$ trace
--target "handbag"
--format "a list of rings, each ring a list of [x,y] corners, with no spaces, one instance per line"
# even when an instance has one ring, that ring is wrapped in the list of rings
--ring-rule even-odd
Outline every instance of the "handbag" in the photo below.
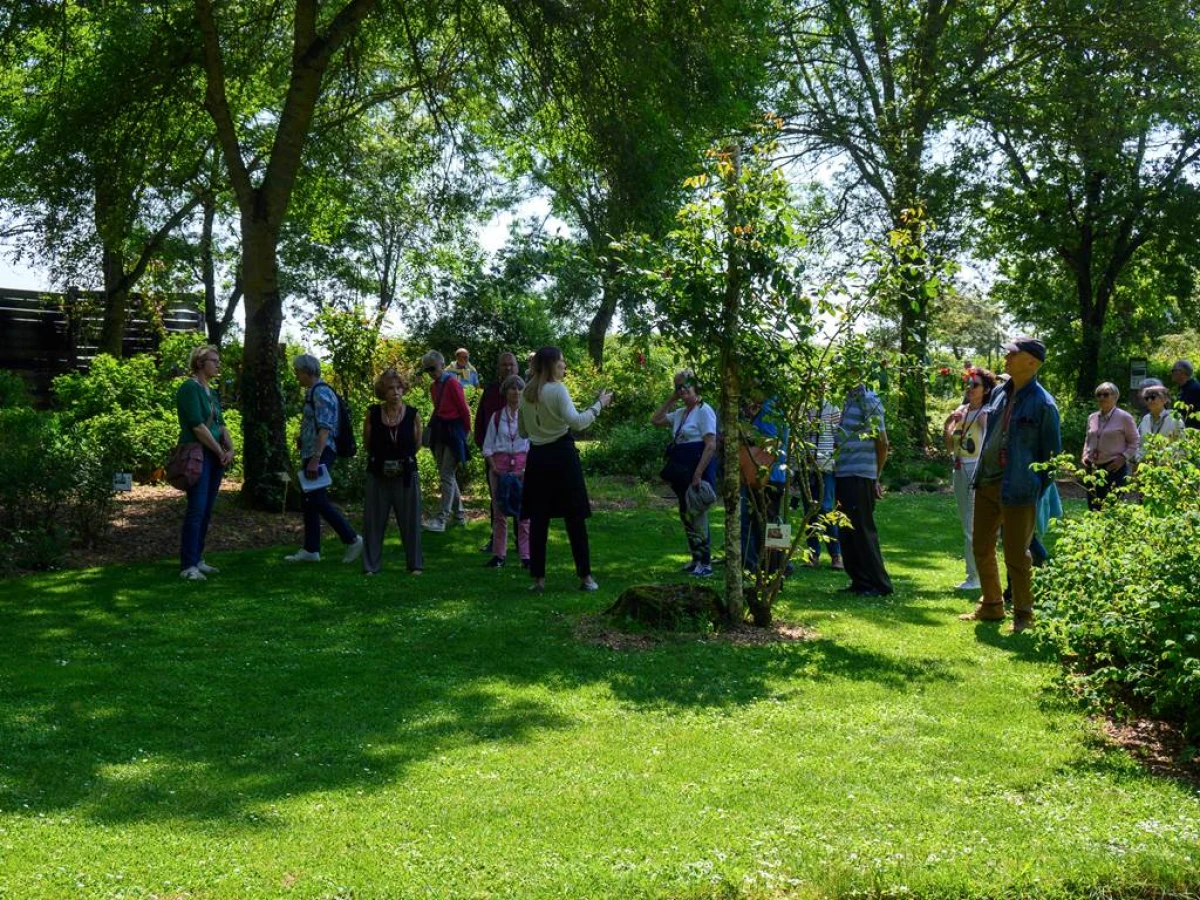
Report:
[[[186,492],[196,485],[202,473],[204,448],[199,442],[188,442],[176,445],[172,450],[165,469],[166,477],[169,484],[179,490]]]
[[[666,456],[666,461],[660,473],[660,477],[670,484],[674,484],[691,481],[695,471],[695,465],[686,463],[673,454],[674,445],[667,447]]]

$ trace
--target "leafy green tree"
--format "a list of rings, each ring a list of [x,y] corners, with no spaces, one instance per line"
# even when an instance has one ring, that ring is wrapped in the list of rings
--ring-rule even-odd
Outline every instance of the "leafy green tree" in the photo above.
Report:
[[[130,294],[153,263],[163,257],[165,244],[202,201],[196,175],[211,138],[211,129],[204,129],[186,67],[187,49],[177,39],[178,19],[172,8],[123,2],[95,4],[74,1],[57,4],[27,4],[4,28],[4,68],[0,85],[0,198],[15,218],[25,223],[25,249],[49,265],[61,282],[94,281],[97,272],[105,290],[100,350],[120,356]]]
[[[949,151],[948,128],[982,86],[1007,79],[1027,62],[1031,49],[1012,52],[1010,43],[1027,24],[1014,15],[1016,3],[955,0],[830,0],[824,3],[801,3],[787,8],[781,31],[783,38],[777,66],[785,87],[780,102],[788,136],[796,142],[800,155],[823,161],[834,160],[847,199],[866,198],[852,209],[861,222],[876,221],[874,236],[905,248],[904,259],[892,261],[908,275],[901,292],[886,291],[887,311],[899,319],[899,349],[911,363],[902,382],[902,416],[922,445],[926,439],[925,374],[931,303],[937,292],[928,288],[960,236],[966,159]],[[935,241],[927,242],[927,223],[936,223]]]
[[[743,149],[733,146],[708,153],[702,170],[686,182],[691,198],[678,212],[675,227],[659,242],[645,235],[618,245],[627,277],[649,295],[654,313],[644,324],[674,345],[703,378],[720,383],[719,427],[723,436],[724,480],[720,486],[725,508],[725,606],[731,619],[740,620],[748,603],[758,624],[770,623],[772,602],[782,588],[783,564],[776,570],[760,565],[749,588],[743,586],[740,523],[739,411],[743,396],[772,397],[780,422],[791,427],[790,465],[800,471],[797,481],[808,494],[807,455],[803,450],[809,411],[820,408],[824,390],[842,368],[835,360],[835,350],[849,334],[854,317],[832,300],[845,292],[830,285],[808,291],[801,281],[801,257],[805,227],[794,194],[782,172],[770,162],[780,149],[773,139],[781,122],[772,118],[761,129],[757,140]],[[805,541],[820,498],[802,515],[783,563]],[[753,515],[762,520],[766,513],[762,489],[748,490]]]
[[[1088,398],[1098,380],[1107,336],[1140,318],[1163,325],[1180,316],[1193,297],[1192,275],[1200,261],[1200,235],[1194,225],[1200,211],[1200,192],[1195,183],[1200,152],[1200,107],[1195,100],[1195,86],[1200,76],[1200,5],[1191,0],[1080,3],[1063,0],[1039,7],[1039,15],[1052,14],[1057,40],[1039,43],[1036,61],[1011,78],[991,84],[979,95],[979,114],[1004,159],[1004,181],[988,199],[993,246],[1001,256],[1014,314],[1055,334],[1062,341],[1064,369],[1074,373],[1074,393]]]
[[[580,237],[579,246],[598,275],[599,289],[588,330],[589,354],[602,367],[605,337],[619,310],[632,312],[640,298],[627,292],[607,248],[611,240],[628,232],[664,235],[681,198],[680,183],[692,162],[716,136],[749,124],[766,79],[768,4],[765,0],[723,0],[702,4],[676,0],[588,0],[569,4],[504,1],[512,39],[499,47],[491,122],[495,136],[512,168],[552,194],[554,212],[572,224]]]

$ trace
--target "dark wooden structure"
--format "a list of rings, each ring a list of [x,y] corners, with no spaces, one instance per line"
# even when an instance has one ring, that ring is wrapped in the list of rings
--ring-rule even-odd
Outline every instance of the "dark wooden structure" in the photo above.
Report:
[[[39,406],[49,403],[51,382],[55,376],[70,371],[86,371],[96,353],[103,315],[103,293],[71,290],[66,293],[42,292],[0,288],[0,368],[11,370],[25,377]],[[130,313],[123,341],[124,356],[156,351],[164,334],[175,332],[203,332],[205,323],[198,296],[173,295],[149,317],[144,311],[148,306],[140,295],[131,295],[129,302]]]

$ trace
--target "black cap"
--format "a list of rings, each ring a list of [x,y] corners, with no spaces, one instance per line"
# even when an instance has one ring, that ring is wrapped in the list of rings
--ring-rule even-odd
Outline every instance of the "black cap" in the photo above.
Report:
[[[1045,344],[1041,340],[1028,336],[1017,336],[1003,346],[1003,350],[1007,353],[1026,352],[1033,356],[1041,362],[1045,362],[1046,350]]]

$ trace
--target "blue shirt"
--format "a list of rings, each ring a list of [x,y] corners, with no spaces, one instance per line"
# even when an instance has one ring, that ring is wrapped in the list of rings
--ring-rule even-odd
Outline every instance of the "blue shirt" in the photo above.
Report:
[[[787,454],[789,434],[786,424],[782,426],[782,435],[780,428],[774,420],[774,400],[770,398],[764,401],[758,412],[752,420],[751,425],[761,434],[770,438],[779,438],[779,450],[775,461],[770,470],[769,483],[778,486],[784,486],[787,481]]]
[[[307,391],[303,407],[300,431],[300,459],[307,459],[316,453],[317,432],[321,429],[329,430],[326,447],[336,449],[335,440],[338,422],[338,401],[334,390],[323,380],[318,379]]]
[[[878,460],[876,448],[876,438],[885,435],[885,419],[883,406],[876,393],[861,385],[849,392],[841,417],[841,421],[835,433],[835,442],[838,449],[834,472],[837,477],[860,477],[874,480],[878,478]]]

